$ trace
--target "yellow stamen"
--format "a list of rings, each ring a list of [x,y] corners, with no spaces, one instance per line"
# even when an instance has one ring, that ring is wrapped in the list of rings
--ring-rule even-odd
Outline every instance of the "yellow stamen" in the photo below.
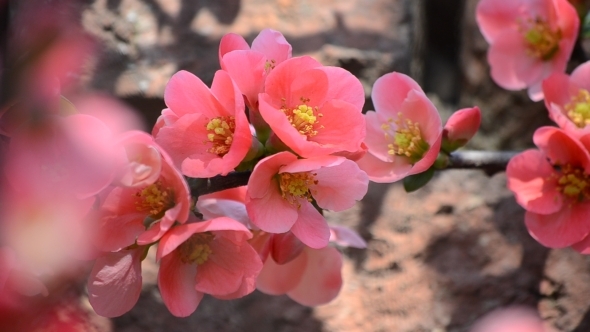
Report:
[[[290,204],[295,205],[299,208],[301,206],[298,200],[300,199],[304,199],[310,202],[313,200],[310,186],[317,185],[319,181],[315,179],[315,173],[305,172],[301,172],[299,173],[282,173],[278,175],[280,188],[283,199],[287,200]]]
[[[319,111],[318,107],[312,108],[305,103],[310,101],[309,99],[301,98],[302,104],[292,109],[285,106],[280,110],[287,116],[289,122],[300,134],[308,137],[308,138],[318,135],[318,129],[320,129],[324,127],[318,124],[319,120],[323,115]]]
[[[561,174],[557,179],[558,189],[562,194],[570,198],[580,201],[590,198],[590,176],[584,172],[584,170],[577,167],[574,167],[569,164],[560,168]]]
[[[390,137],[392,142],[388,145],[388,154],[393,155],[403,156],[408,157],[412,164],[413,164],[422,159],[424,155],[430,148],[429,144],[423,139],[419,124],[408,119],[403,122],[402,113],[398,113],[398,120],[389,119],[387,123],[382,124],[381,128],[384,130],[386,137]],[[392,130],[392,123],[395,123],[395,131]]]
[[[544,61],[550,60],[556,54],[559,49],[559,43],[562,37],[560,29],[552,30],[548,23],[544,20],[540,18],[536,18],[535,20],[529,20],[525,23],[521,25],[521,31],[523,34],[524,40],[526,44],[528,53],[530,56],[535,57]]]
[[[231,145],[233,141],[233,135],[235,131],[235,117],[231,116],[222,116],[211,119],[208,123],[206,127],[208,133],[207,135],[208,141],[212,143],[212,147],[208,151],[219,156],[223,156],[229,152]]]
[[[590,93],[584,89],[580,89],[577,95],[571,98],[571,102],[564,106],[567,115],[571,120],[577,127],[582,128],[590,124]]]
[[[264,68],[265,72],[268,73],[273,69],[276,67],[276,62],[273,58],[272,60],[266,60]]]
[[[155,219],[159,219],[164,215],[165,211],[174,206],[174,199],[172,189],[165,187],[159,180],[141,190],[134,195],[140,199],[136,203],[137,210],[145,212]]]
[[[187,240],[178,247],[180,254],[180,259],[183,263],[196,264],[200,265],[205,263],[213,252],[209,244],[213,240],[215,236],[208,232],[204,233],[198,233],[193,235]]]

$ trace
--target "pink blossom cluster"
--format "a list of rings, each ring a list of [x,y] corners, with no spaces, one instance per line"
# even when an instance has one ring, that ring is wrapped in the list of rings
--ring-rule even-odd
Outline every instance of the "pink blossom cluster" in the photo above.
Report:
[[[534,133],[533,140],[538,149],[529,149],[515,156],[507,166],[508,188],[513,191],[519,204],[526,209],[525,222],[530,234],[543,245],[553,248],[571,247],[584,254],[590,253],[590,226],[587,221],[590,214],[589,193],[590,163],[590,134],[589,130],[590,120],[590,62],[586,62],[574,70],[570,76],[562,73],[554,73],[542,82],[542,86],[546,105],[550,117],[560,127],[541,127]]]
[[[543,80],[553,73],[563,73],[574,48],[578,33],[580,22],[576,8],[567,0],[481,0],[478,4],[476,12],[477,23],[483,36],[490,45],[488,52],[488,59],[491,69],[491,77],[500,86],[508,90],[520,90],[526,88],[531,99],[537,101],[543,99],[543,90],[541,86]]]
[[[89,302],[98,314],[108,317],[120,316],[135,306],[142,289],[142,263],[153,246],[159,267],[158,285],[164,303],[173,315],[184,317],[195,311],[205,294],[221,299],[236,299],[257,290],[274,295],[285,294],[301,304],[312,306],[327,303],[336,297],[342,285],[342,257],[336,246],[365,247],[365,241],[349,228],[328,224],[323,212],[348,210],[367,193],[369,180],[390,183],[431,169],[440,153],[448,154],[467,143],[479,126],[480,115],[478,107],[457,111],[443,127],[436,108],[416,82],[406,75],[391,72],[376,81],[372,95],[376,110],[362,114],[365,97],[360,81],[343,68],[324,66],[309,56],[292,57],[290,45],[280,33],[266,28],[249,45],[240,35],[228,34],[221,41],[219,51],[220,69],[215,74],[210,88],[190,72],[180,71],[171,77],[164,94],[166,106],[150,134],[137,130],[141,126],[122,106],[105,97],[89,96],[75,100],[76,107],[60,95],[60,86],[52,79],[59,70],[40,71],[41,88],[33,91],[33,105],[23,102],[5,110],[0,119],[0,132],[6,139],[3,147],[5,180],[0,188],[3,202],[0,247],[0,305],[18,305],[22,297],[49,293],[56,277],[79,270],[85,261],[93,263],[87,283]],[[246,186],[205,194],[191,192],[190,184],[243,171],[251,173]]]

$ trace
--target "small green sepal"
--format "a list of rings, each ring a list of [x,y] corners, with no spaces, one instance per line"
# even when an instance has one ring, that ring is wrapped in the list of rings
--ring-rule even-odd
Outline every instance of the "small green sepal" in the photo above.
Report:
[[[405,177],[403,181],[404,188],[406,192],[411,192],[415,191],[419,189],[428,183],[433,177],[435,170],[433,166],[427,170],[421,173],[416,174]]]

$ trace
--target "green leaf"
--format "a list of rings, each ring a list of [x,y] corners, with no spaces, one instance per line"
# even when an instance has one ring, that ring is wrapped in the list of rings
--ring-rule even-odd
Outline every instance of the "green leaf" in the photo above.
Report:
[[[433,176],[435,171],[433,166],[424,172],[417,174],[412,175],[404,178],[403,181],[404,188],[406,192],[411,192],[415,191],[419,189],[425,185],[431,180]]]

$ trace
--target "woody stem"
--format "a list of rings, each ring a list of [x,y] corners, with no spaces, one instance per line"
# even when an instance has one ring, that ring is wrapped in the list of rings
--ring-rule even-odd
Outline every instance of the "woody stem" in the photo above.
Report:
[[[452,152],[449,158],[449,165],[444,169],[480,169],[489,175],[504,171],[509,160],[519,152],[511,151],[473,151],[466,150]],[[247,171],[243,172],[232,172],[225,176],[217,176],[206,179],[189,178],[188,181],[191,191],[191,195],[195,197],[223,190],[247,185],[251,172]]]

